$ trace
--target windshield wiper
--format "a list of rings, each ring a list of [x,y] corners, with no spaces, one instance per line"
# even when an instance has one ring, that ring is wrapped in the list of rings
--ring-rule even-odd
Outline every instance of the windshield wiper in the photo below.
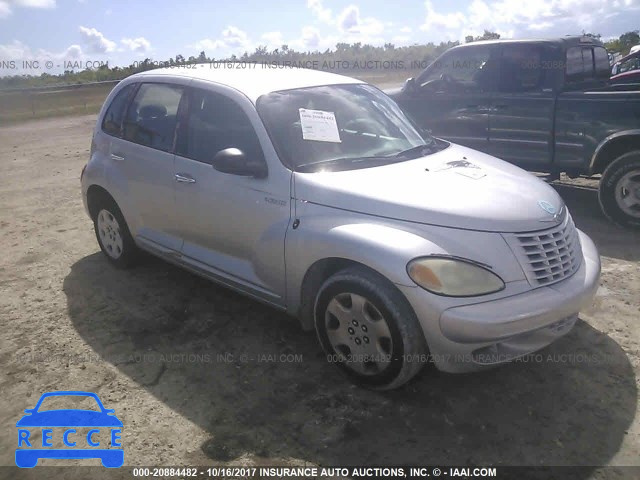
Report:
[[[296,166],[295,170],[300,172],[302,168],[303,169],[313,166],[324,164],[335,164],[347,161],[351,163],[357,163],[366,161],[377,160],[387,160],[395,157],[391,156],[364,156],[362,157],[344,157],[332,159],[328,159],[311,162],[303,164]]]
[[[439,151],[438,147],[436,145],[434,141],[430,143],[416,146],[400,152],[395,155],[395,157],[401,157],[410,158],[416,155],[415,159],[426,154],[430,154]]]

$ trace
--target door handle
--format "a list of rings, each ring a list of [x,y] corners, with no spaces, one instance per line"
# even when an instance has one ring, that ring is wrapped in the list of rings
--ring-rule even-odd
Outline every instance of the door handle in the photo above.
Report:
[[[185,174],[175,174],[175,178],[177,182],[188,183],[196,183],[196,180],[190,176]]]
[[[115,161],[123,161],[126,159],[123,156],[117,155],[113,153],[111,153],[110,158]]]

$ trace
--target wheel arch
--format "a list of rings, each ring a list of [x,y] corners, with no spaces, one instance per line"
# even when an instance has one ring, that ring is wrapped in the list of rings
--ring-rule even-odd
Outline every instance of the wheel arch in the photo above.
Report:
[[[116,201],[113,197],[105,188],[97,184],[93,184],[87,188],[87,207],[90,217],[94,221],[98,213],[98,209],[101,203],[106,200],[111,201],[117,205],[118,205]]]
[[[316,261],[306,270],[300,289],[300,303],[298,311],[298,318],[304,331],[310,331],[314,329],[313,312],[315,298],[317,293],[324,282],[331,276],[340,271],[353,266],[360,266],[375,271],[379,276],[381,274],[360,262],[351,259],[340,257],[327,257]]]
[[[603,173],[607,166],[618,157],[628,152],[635,150],[640,150],[640,129],[633,129],[614,133],[603,140],[595,150],[590,163],[589,170],[590,175]]]

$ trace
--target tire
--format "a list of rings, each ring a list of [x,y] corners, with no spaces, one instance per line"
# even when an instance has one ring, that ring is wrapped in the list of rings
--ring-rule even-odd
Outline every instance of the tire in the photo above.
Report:
[[[124,269],[133,266],[139,258],[140,252],[131,235],[127,224],[119,208],[113,199],[106,197],[99,201],[94,220],[94,229],[99,246],[102,251],[110,262],[112,264],[118,268]]]
[[[628,228],[640,229],[640,149],[626,153],[614,160],[604,171],[599,188],[599,200],[602,210],[607,218],[618,225]]]
[[[392,283],[377,273],[365,267],[355,266],[338,272],[327,279],[318,291],[314,308],[314,320],[318,339],[330,362],[336,364],[355,384],[378,390],[387,390],[399,387],[407,382],[418,373],[428,357],[428,349],[424,335],[416,316],[408,302]]]

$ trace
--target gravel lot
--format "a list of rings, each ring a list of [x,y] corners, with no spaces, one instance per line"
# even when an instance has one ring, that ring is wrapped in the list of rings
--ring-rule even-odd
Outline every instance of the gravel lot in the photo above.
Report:
[[[125,272],[111,268],[98,249],[91,224],[81,205],[79,178],[81,167],[86,163],[95,115],[41,120],[0,129],[0,392],[0,465],[13,465],[17,434],[15,422],[45,391],[66,389],[95,391],[124,423],[125,465],[291,464],[354,465],[369,464],[640,465],[640,418],[637,414],[640,330],[640,235],[611,226],[600,213],[593,181],[564,182],[556,187],[572,209],[577,225],[594,239],[603,257],[603,275],[598,297],[569,335],[538,354],[509,365],[477,374],[451,376],[427,369],[403,390],[380,394],[353,387],[324,359],[313,335],[302,332],[295,321],[276,311],[150,257],[138,268]],[[596,472],[597,478],[623,478],[625,471]],[[67,465],[51,459],[42,465]]]

